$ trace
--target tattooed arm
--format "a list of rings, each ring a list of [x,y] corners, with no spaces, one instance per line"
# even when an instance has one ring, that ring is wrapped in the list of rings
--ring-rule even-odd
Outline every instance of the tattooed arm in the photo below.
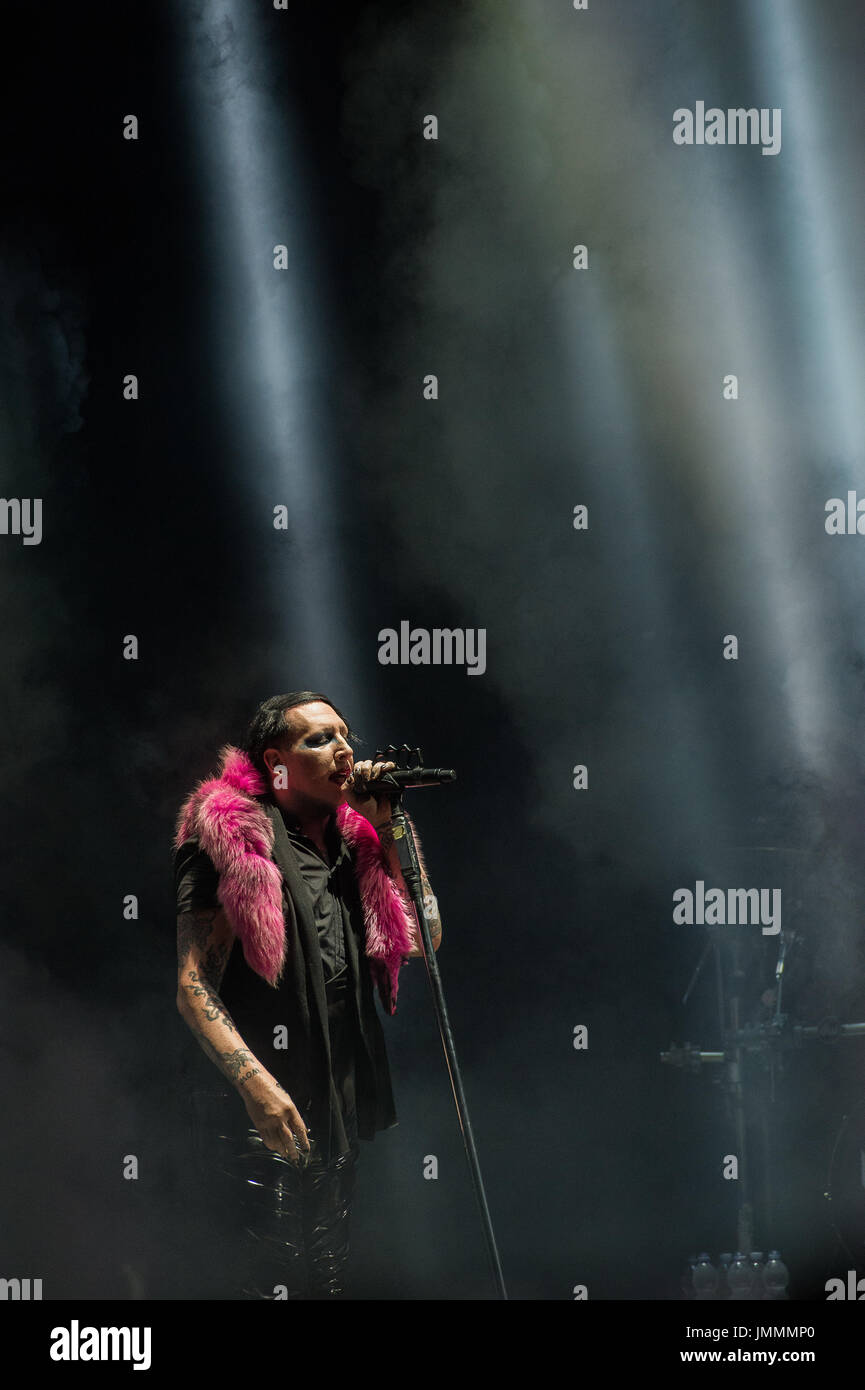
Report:
[[[284,1154],[294,1162],[300,1152],[309,1153],[309,1143],[303,1119],[288,1095],[275,1079],[247,1048],[218,993],[234,941],[234,932],[221,908],[185,911],[177,918],[177,943],[178,967],[177,1008],[203,1050],[238,1091],[253,1122],[267,1147]]]
[[[222,909],[197,909],[180,914],[177,920],[178,954],[178,979],[177,1008],[204,1051],[238,1090],[261,1072],[258,1063],[245,1048],[235,1025],[218,994],[235,935]]]
[[[384,853],[387,870],[403,892],[406,898],[410,897],[402,873],[390,821],[375,826]],[[434,951],[438,952],[442,936],[442,929],[437,902],[424,869],[421,865],[421,885],[426,918]],[[413,949],[408,954],[412,956],[423,956],[422,944],[418,936]]]

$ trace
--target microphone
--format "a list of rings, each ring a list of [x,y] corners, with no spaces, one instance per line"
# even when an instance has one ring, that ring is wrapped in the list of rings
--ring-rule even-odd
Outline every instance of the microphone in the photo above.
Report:
[[[355,794],[362,795],[366,793],[374,795],[379,791],[433,786],[452,782],[456,780],[456,772],[452,769],[419,767],[409,768],[401,768],[397,767],[379,777],[367,782],[353,782],[351,789]]]

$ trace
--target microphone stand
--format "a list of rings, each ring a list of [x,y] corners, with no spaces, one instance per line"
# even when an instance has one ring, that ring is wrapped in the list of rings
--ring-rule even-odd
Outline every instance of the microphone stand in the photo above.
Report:
[[[410,893],[419,925],[424,958],[465,1150],[478,1205],[498,1298],[508,1300],[502,1270],[483,1183],[440,975],[424,911],[420,867],[411,824],[402,808],[403,788],[389,784],[386,774],[376,785],[376,792],[385,788],[392,806],[392,828],[403,878]],[[391,757],[396,750],[386,750]]]

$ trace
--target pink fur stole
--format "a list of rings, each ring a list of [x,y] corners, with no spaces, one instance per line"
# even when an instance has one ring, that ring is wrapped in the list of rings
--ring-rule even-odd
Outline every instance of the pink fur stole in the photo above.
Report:
[[[218,897],[241,943],[247,965],[274,987],[278,984],[285,966],[285,930],[282,906],[282,874],[271,856],[274,837],[273,827],[262,805],[255,799],[268,791],[263,778],[244,751],[227,744],[221,751],[219,776],[202,781],[183,804],[176,823],[175,848],[194,835],[220,874]],[[382,847],[375,829],[367,819],[344,803],[335,814],[338,828],[354,857],[365,923],[365,950],[385,1011],[395,1014],[400,966],[418,938],[414,909],[386,871]]]

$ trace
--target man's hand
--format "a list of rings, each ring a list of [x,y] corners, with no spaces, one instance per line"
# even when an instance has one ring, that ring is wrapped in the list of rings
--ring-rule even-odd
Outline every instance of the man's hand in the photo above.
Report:
[[[243,1090],[243,1099],[249,1116],[267,1148],[284,1156],[297,1166],[304,1166],[310,1155],[310,1139],[303,1119],[287,1092],[271,1077],[259,1075]]]
[[[373,826],[378,829],[389,824],[391,819],[391,805],[388,793],[383,789],[378,797],[365,791],[361,796],[355,795],[353,788],[360,783],[371,783],[397,767],[394,761],[378,762],[367,760],[355,764],[350,778],[345,789],[346,801],[353,809],[370,821]]]

